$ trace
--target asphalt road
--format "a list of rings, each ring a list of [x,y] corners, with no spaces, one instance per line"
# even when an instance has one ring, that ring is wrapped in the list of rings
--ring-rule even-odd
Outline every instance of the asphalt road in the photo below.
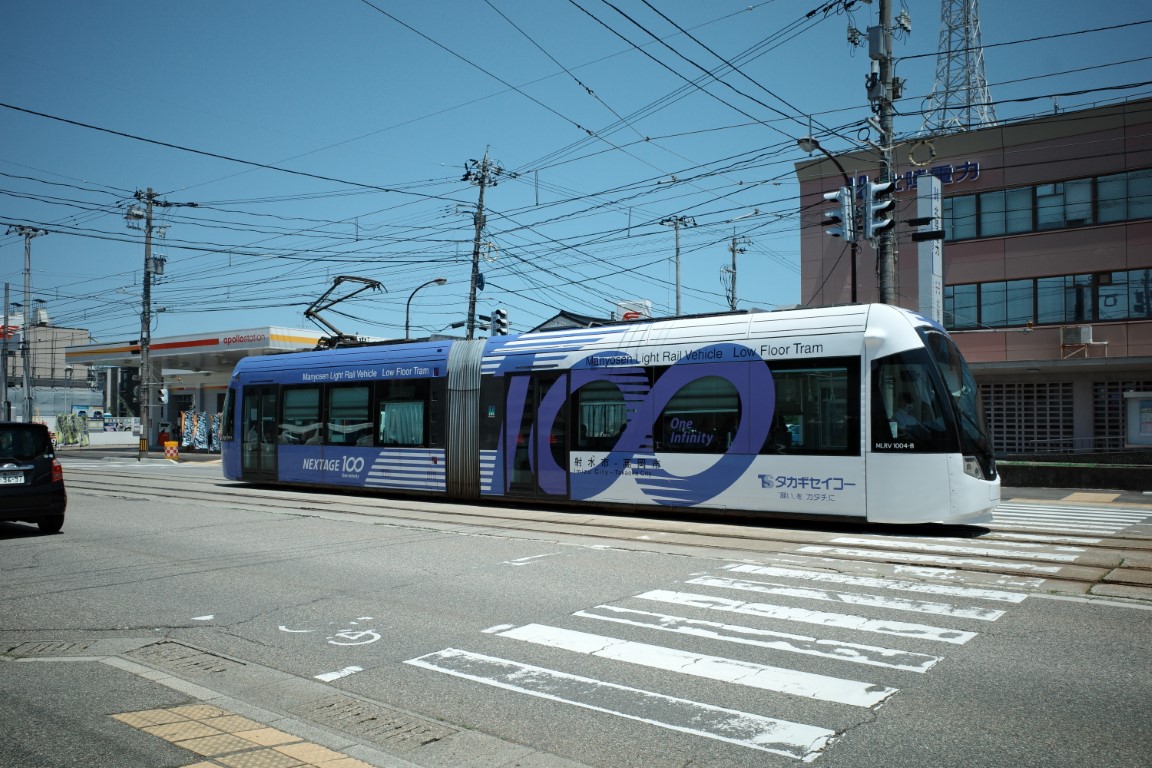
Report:
[[[67,468],[72,504],[63,534],[41,537],[29,526],[0,523],[0,691],[6,736],[0,740],[0,766],[247,766],[251,765],[502,766],[873,766],[1145,766],[1149,751],[1151,603],[1137,587],[1150,546],[1152,505],[1085,503],[1048,491],[1024,492],[986,536],[956,537],[953,531],[704,525],[526,510],[389,501],[241,487],[222,481],[211,464],[114,466],[75,461]]]

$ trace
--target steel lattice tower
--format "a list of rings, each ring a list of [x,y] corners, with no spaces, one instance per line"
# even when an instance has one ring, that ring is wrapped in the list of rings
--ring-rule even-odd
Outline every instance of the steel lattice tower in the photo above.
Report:
[[[925,116],[924,129],[930,133],[944,133],[969,130],[995,125],[997,121],[986,81],[979,21],[978,0],[941,0],[941,28],[935,84],[930,106]]]

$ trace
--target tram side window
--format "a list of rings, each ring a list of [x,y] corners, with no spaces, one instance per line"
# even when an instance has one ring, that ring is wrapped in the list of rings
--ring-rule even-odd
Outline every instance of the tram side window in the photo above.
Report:
[[[770,433],[760,453],[819,454],[859,455],[859,367],[855,359],[830,365],[808,366],[772,366],[776,400]]]
[[[279,428],[279,443],[287,445],[314,445],[322,443],[321,391],[318,387],[286,388],[282,393],[282,421]]]
[[[334,445],[373,445],[373,418],[369,408],[370,390],[368,385],[335,387],[329,388],[328,407],[327,442]]]
[[[383,382],[380,386],[378,406],[378,444],[383,446],[402,447],[424,447],[428,445],[426,434],[426,421],[425,416],[429,394],[428,380]]]
[[[576,450],[611,450],[627,423],[627,411],[623,396],[616,384],[605,381],[594,381],[580,388],[574,396],[575,423],[579,425],[578,432],[574,435]]]
[[[691,382],[678,391],[667,404],[654,425],[654,442],[657,451],[693,453],[723,453],[727,451],[736,433],[740,420],[740,400],[738,391],[727,379],[716,376],[707,376]]]

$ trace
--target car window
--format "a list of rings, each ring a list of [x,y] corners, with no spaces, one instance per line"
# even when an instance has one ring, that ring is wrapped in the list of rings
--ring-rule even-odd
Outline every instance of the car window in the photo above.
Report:
[[[5,425],[0,427],[0,459],[29,460],[46,453],[48,449],[49,437],[45,429],[25,425]]]

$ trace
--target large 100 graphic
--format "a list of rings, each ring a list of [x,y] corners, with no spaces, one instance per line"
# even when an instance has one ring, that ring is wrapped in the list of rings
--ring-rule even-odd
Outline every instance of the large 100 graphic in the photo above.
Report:
[[[492,457],[490,493],[502,494],[529,474],[540,493],[580,500],[608,499],[691,507],[707,501],[747,476],[770,431],[776,402],[774,379],[756,350],[729,343],[699,348],[677,356],[674,364],[662,369],[646,368],[625,352],[599,352],[574,362],[567,371],[549,374],[547,388],[541,386],[541,375],[509,373],[499,449]],[[590,425],[584,420],[590,408],[582,406],[580,391],[593,386],[603,392],[605,383],[618,394],[620,432],[597,436],[594,449],[583,438]],[[580,404],[566,428],[582,432],[571,452],[556,443],[565,439],[553,430],[573,398]],[[706,406],[708,393],[720,393],[725,405],[710,411]],[[649,374],[653,369],[660,372],[653,382]]]

